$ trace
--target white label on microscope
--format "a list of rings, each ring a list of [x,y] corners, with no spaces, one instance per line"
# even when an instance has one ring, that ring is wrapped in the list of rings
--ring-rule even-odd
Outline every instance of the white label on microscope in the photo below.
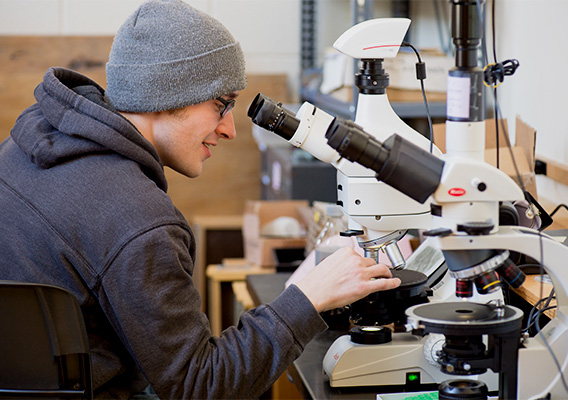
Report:
[[[469,118],[470,98],[470,77],[460,77],[448,76],[447,93],[447,117],[460,118]]]

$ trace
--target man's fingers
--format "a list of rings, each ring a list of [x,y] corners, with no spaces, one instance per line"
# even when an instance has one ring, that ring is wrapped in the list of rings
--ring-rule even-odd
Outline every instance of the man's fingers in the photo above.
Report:
[[[373,264],[368,267],[366,271],[368,274],[370,278],[392,278],[392,273],[391,271],[386,265],[382,264]]]
[[[370,281],[376,289],[373,290],[387,290],[395,288],[400,286],[401,282],[400,278],[393,278],[392,271],[389,267],[383,264],[376,264],[366,269],[369,274]]]
[[[370,281],[371,286],[373,287],[372,291],[387,290],[393,289],[399,287],[402,281],[398,278],[379,278],[374,280]]]

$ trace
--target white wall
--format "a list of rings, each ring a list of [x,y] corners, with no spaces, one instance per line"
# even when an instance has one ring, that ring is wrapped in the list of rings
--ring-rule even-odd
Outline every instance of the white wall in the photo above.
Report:
[[[514,77],[508,77],[499,89],[500,105],[505,117],[513,122],[517,113],[523,120],[537,129],[536,154],[568,166],[568,126],[563,119],[567,105],[568,81],[565,70],[568,64],[568,52],[564,50],[568,29],[565,18],[568,13],[568,0],[496,0],[497,50],[499,59],[517,58],[521,65]],[[300,23],[300,0],[186,0],[191,4],[209,13],[224,23],[241,43],[247,58],[248,73],[287,73],[293,94],[297,93],[299,83]],[[0,35],[113,35],[126,17],[135,10],[142,0],[0,0]],[[318,49],[321,53],[346,29],[351,25],[350,0],[318,0]],[[411,27],[411,41],[418,47],[440,47],[440,38],[435,14],[434,0],[413,0],[411,9],[413,20]],[[541,184],[539,180],[539,193],[541,185],[556,203],[568,198],[568,189],[551,182]],[[374,17],[390,17],[390,0],[376,0]],[[449,17],[449,2],[438,0],[438,4],[446,4],[445,11]]]
[[[499,89],[500,102],[504,115],[511,120],[518,114],[526,122],[537,130],[536,154],[568,166],[568,126],[564,119],[567,108],[568,78],[566,71],[568,64],[568,52],[566,52],[566,39],[568,35],[568,25],[565,20],[568,13],[568,0],[498,0],[496,9],[498,58],[502,59],[515,58],[519,60],[520,66],[515,75],[507,79]],[[555,203],[568,203],[568,187],[554,182],[544,177],[537,177],[539,195],[543,195]]]

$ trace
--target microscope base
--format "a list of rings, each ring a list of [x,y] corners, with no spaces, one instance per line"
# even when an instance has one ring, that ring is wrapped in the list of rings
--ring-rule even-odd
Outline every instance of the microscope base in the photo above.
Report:
[[[404,386],[419,387],[420,385],[441,383],[446,380],[459,377],[442,373],[438,367],[433,365],[426,360],[423,349],[426,338],[419,338],[408,333],[393,333],[391,342],[377,345],[357,344],[352,342],[349,335],[340,336],[330,347],[323,360],[323,368],[330,381],[331,387],[380,386]],[[498,390],[498,375],[489,371],[482,375],[461,376],[465,379],[477,379],[483,381],[491,392]],[[414,376],[420,376],[416,382],[412,380]]]
[[[530,338],[519,350],[518,377],[518,398],[522,400],[545,398],[548,394],[557,399],[567,398],[568,389],[565,385],[566,376],[568,372],[568,358],[564,355],[568,354],[568,326],[566,317],[562,315],[550,321],[543,329],[542,333]],[[551,354],[551,350],[555,355],[562,371],[563,378]],[[542,340],[545,336],[550,350]]]

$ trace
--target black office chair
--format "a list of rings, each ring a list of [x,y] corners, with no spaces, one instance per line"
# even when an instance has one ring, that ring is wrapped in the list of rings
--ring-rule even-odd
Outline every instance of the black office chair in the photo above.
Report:
[[[47,397],[67,399],[92,399],[91,361],[86,330],[81,310],[74,296],[64,289],[48,285],[4,281],[0,281],[0,398],[39,398]]]

